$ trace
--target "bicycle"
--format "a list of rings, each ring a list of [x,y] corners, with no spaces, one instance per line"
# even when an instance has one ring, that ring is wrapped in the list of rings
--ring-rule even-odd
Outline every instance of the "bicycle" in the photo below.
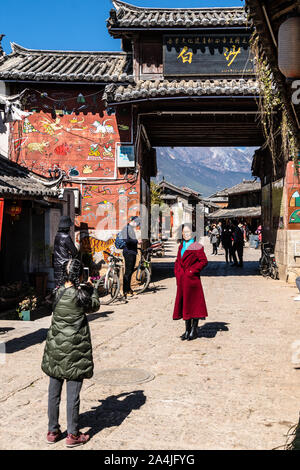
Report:
[[[118,297],[120,290],[120,272],[121,268],[120,264],[122,263],[121,259],[106,251],[103,252],[109,256],[109,260],[107,272],[96,281],[94,285],[98,292],[100,299],[101,304],[108,305],[112,303]]]
[[[259,264],[260,274],[265,277],[270,277],[275,280],[279,279],[279,276],[278,267],[275,260],[275,255],[273,252],[273,247],[271,244],[267,243],[263,243],[261,247],[262,251],[262,255],[260,259]]]
[[[152,269],[151,264],[152,246],[144,250],[140,248],[137,249],[141,251],[141,258],[139,263],[136,269],[135,268],[136,274],[136,279],[140,286],[140,288],[135,289],[135,293],[140,294],[144,292],[148,288],[151,281]]]

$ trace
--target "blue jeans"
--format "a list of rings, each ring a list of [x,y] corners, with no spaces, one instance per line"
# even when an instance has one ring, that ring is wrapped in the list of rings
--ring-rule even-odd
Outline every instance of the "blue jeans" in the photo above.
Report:
[[[296,280],[296,284],[299,291],[300,293],[300,277],[297,277]]]

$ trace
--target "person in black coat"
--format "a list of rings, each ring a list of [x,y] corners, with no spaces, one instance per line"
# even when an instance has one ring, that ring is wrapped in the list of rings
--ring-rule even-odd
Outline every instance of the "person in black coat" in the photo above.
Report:
[[[222,233],[221,238],[222,245],[225,251],[225,253],[226,263],[231,262],[232,262],[232,240],[233,232],[231,226],[228,224],[226,224],[223,229]]]
[[[61,216],[59,224],[58,231],[55,238],[54,244],[53,265],[54,269],[54,273],[55,287],[57,287],[61,277],[62,269],[65,263],[70,259],[76,258],[78,255],[78,251],[75,246],[71,238],[70,233],[70,228],[73,224],[69,216]]]
[[[238,222],[234,220],[232,223],[233,227],[233,241],[232,252],[233,262],[232,266],[244,267],[243,266],[243,257],[244,239],[242,230],[238,227]],[[237,261],[237,255],[239,259],[239,264]]]
[[[138,241],[136,237],[135,228],[140,227],[140,218],[136,216],[132,216],[129,223],[125,226],[121,232],[120,238],[125,241],[125,245],[123,249],[123,254],[125,265],[125,271],[123,279],[123,294],[126,300],[128,295],[132,296],[133,292],[131,288],[131,278],[134,271],[136,261],[137,253],[137,249]]]

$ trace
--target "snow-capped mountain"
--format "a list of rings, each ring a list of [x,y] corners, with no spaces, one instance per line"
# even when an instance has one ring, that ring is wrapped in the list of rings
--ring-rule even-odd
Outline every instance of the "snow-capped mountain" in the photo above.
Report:
[[[158,183],[163,177],[168,181],[178,186],[187,186],[200,192],[205,196],[209,196],[218,190],[230,187],[240,182],[244,179],[252,179],[251,170],[252,159],[256,148],[252,147],[242,148],[200,147],[188,147],[184,148],[157,148],[157,158],[158,174],[155,179]]]

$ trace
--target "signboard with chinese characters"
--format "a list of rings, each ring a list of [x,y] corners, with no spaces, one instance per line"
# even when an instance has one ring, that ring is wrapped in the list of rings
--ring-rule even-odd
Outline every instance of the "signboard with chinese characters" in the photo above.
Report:
[[[249,44],[250,34],[236,34],[215,34],[211,35],[207,34],[189,35],[165,35],[163,47],[164,65],[164,76],[207,76],[211,75],[215,76],[242,75],[254,75],[254,68]]]

